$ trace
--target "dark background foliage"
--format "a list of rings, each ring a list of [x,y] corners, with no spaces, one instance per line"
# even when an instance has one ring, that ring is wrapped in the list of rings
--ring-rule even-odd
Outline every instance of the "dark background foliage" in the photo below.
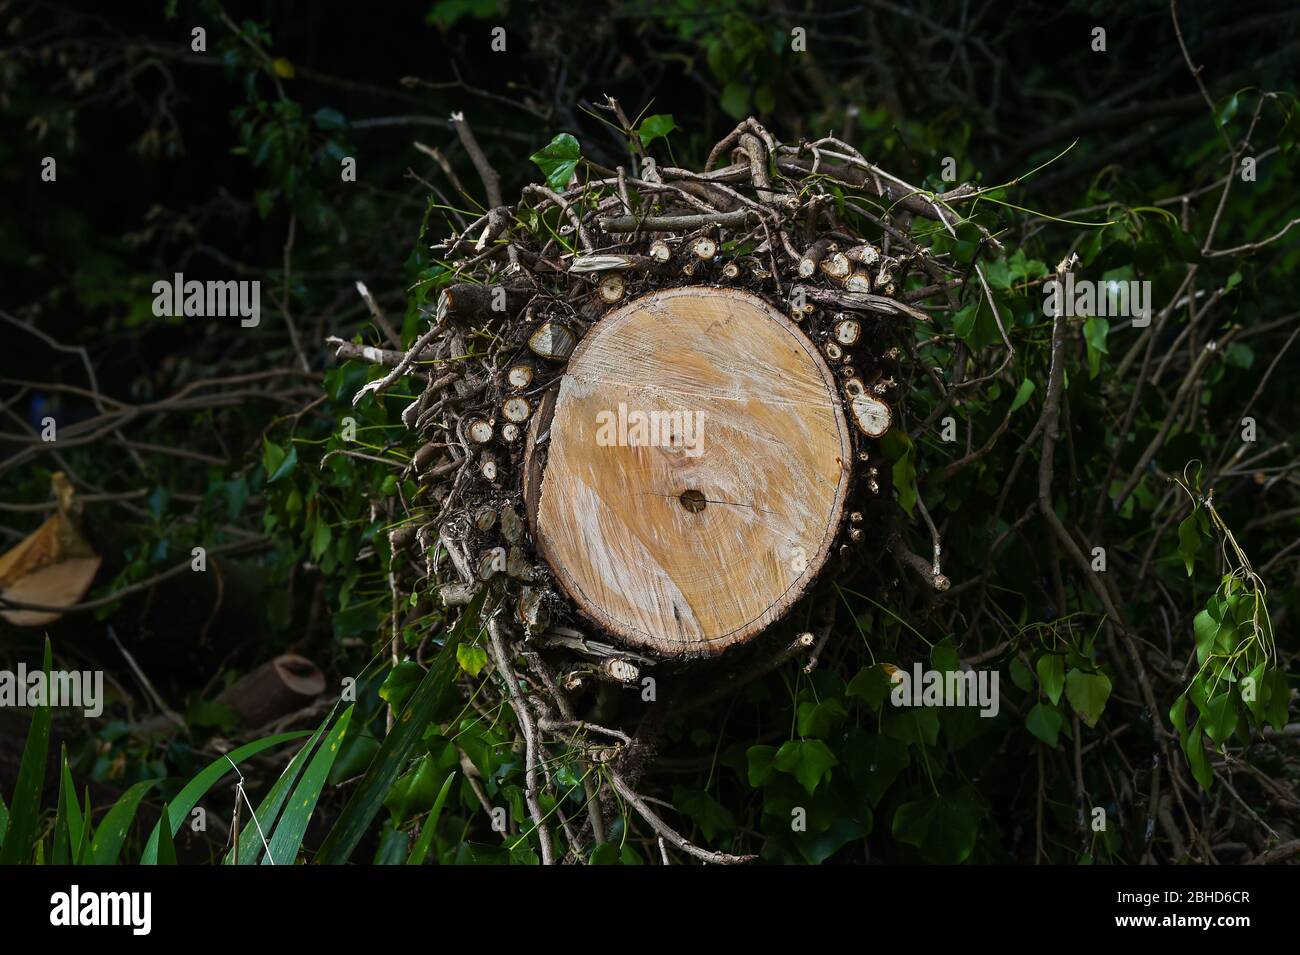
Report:
[[[318,724],[334,710],[332,697],[272,727],[244,725],[216,700],[222,689],[280,651],[310,656],[334,686],[360,675],[352,726],[302,843],[312,859],[385,737],[388,704],[400,707],[443,639],[437,615],[395,621],[386,580],[385,508],[402,489],[391,467],[337,455],[339,418],[352,413],[372,454],[401,448],[400,402],[350,401],[371,370],[334,360],[327,336],[379,343],[355,283],[362,280],[409,344],[441,279],[427,246],[476,216],[485,194],[448,116],[464,111],[511,201],[542,173],[528,158],[562,132],[577,137],[583,157],[611,168],[629,160],[626,140],[594,105],[612,94],[634,117],[671,116],[674,129],[653,146],[661,161],[695,169],[738,120],[753,114],[784,143],[834,132],[879,165],[924,188],[944,192],[943,159],[955,158],[958,180],[996,188],[975,216],[1007,249],[999,258],[972,232],[935,246],[961,264],[982,261],[1018,352],[1004,369],[997,327],[969,293],[916,362],[993,378],[944,408],[961,423],[957,446],[941,440],[940,394],[918,383],[888,456],[908,538],[927,552],[917,490],[943,533],[950,593],[936,596],[874,544],[783,624],[787,637],[832,615],[832,639],[814,673],[786,665],[728,698],[671,715],[638,777],[683,834],[700,844],[778,862],[1221,861],[1294,857],[1297,757],[1287,704],[1300,579],[1294,278],[1300,229],[1268,242],[1296,218],[1295,88],[1300,12],[1292,4],[1186,4],[1176,15],[1204,91],[1185,62],[1167,3],[945,3],[587,2],[538,5],[481,0],[355,5],[263,3],[0,4],[0,379],[0,547],[13,546],[47,515],[51,472],[68,472],[86,504],[87,533],[105,560],[89,601],[132,590],[48,627],[57,666],[106,669],[114,697],[102,720],[54,719],[76,785],[90,785],[94,822],[133,784],[155,779],[128,845],[138,854],[166,798],[233,742]],[[1071,326],[1054,506],[1080,540],[1107,547],[1105,591],[1127,620],[1119,629],[1040,523],[1037,431],[1048,383],[1051,322],[1042,316],[1040,283],[1072,251],[1091,277],[1151,280],[1157,309],[1194,294],[1143,336],[1123,322]],[[448,702],[387,791],[355,859],[403,860],[447,777],[471,764],[487,799],[523,819],[521,767],[508,717],[470,719]],[[1198,498],[1213,487],[1216,512],[1264,581],[1277,650],[1266,713],[1193,688],[1196,731],[1168,715],[1217,647],[1235,653],[1240,632],[1222,624],[1238,560]],[[993,721],[962,711],[890,711],[881,663],[955,668],[960,660],[999,669],[1004,707]],[[532,860],[526,832],[502,841],[462,773],[434,825],[431,857],[442,862]],[[260,279],[263,322],[154,318],[151,284],[179,272],[196,279]],[[71,430],[101,414],[90,390],[140,408],[128,425],[80,443],[44,447],[29,435],[46,414]],[[224,784],[203,799],[213,825],[176,834],[182,860],[218,859],[227,845],[231,795]],[[620,815],[592,861],[657,860],[652,832]],[[27,733],[28,715],[0,711],[0,793],[9,800]],[[4,664],[39,661],[42,632],[0,626]],[[246,763],[250,791],[265,793],[292,752]],[[198,545],[213,553],[217,573],[165,575]],[[1258,179],[1221,189],[1243,156],[1258,159]],[[461,657],[460,686],[488,678],[473,650]],[[394,626],[410,659],[389,670],[384,654]],[[50,797],[39,833],[56,843],[59,818]],[[1260,437],[1243,453],[1240,420],[1248,407]],[[1193,375],[1200,349],[1222,339],[1223,353]],[[637,707],[616,703],[601,714],[635,722]],[[1118,511],[1109,502],[1132,473],[1135,484]],[[791,50],[791,28],[807,30],[807,53]],[[557,755],[559,779],[578,788],[573,768]],[[792,809],[807,810],[807,832],[790,830]],[[490,50],[494,26],[506,28],[507,51]],[[57,181],[40,180],[43,158],[57,159]],[[340,180],[343,158],[356,158],[356,182]],[[159,726],[159,699],[182,718]],[[1090,827],[1094,807],[1107,810],[1105,831]],[[206,29],[206,51],[191,48],[193,28]],[[1106,51],[1092,49],[1094,27],[1106,28]]]

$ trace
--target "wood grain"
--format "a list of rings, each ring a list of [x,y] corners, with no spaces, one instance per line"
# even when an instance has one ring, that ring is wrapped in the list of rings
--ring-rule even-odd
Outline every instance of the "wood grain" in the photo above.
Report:
[[[824,564],[842,516],[849,478],[851,440],[833,376],[816,350],[788,319],[760,297],[730,288],[686,287],[658,291],[626,304],[598,322],[577,347],[562,378],[552,413],[535,416],[528,446],[534,459],[540,431],[550,430],[539,478],[527,482],[528,509],[538,547],[563,587],[584,614],[623,642],[673,657],[714,653],[762,632],[796,601]],[[636,430],[637,411],[664,426],[652,433]]]

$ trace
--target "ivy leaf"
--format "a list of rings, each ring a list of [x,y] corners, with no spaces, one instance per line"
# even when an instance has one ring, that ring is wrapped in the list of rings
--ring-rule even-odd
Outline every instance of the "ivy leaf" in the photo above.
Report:
[[[666,138],[673,131],[679,128],[676,124],[671,114],[658,114],[644,118],[638,130],[638,136],[643,146],[648,146],[657,138]]]
[[[977,299],[965,306],[954,315],[953,324],[955,334],[976,350],[998,343],[1001,339],[996,320],[988,304],[982,299]],[[999,305],[999,313],[1002,317],[1004,327],[1009,324],[1010,313],[1005,306]]]
[[[848,697],[861,699],[874,710],[879,710],[884,701],[889,695],[892,687],[889,678],[880,665],[863,668],[848,684],[845,692]]]
[[[1178,533],[1179,542],[1178,551],[1184,562],[1189,578],[1193,573],[1195,559],[1201,544],[1201,535],[1197,519],[1199,509],[1199,505],[1179,524]]]
[[[1182,740],[1182,747],[1190,768],[1194,777],[1202,788],[1208,791],[1211,787],[1213,777],[1203,743],[1203,726],[1202,721],[1198,720],[1194,727]]]
[[[1178,698],[1170,709],[1169,714],[1171,722],[1177,734],[1180,738],[1186,736],[1186,728],[1185,721],[1187,702],[1187,696],[1184,694]]]
[[[1264,680],[1267,696],[1267,704],[1266,715],[1269,723],[1277,732],[1282,732],[1288,721],[1290,690],[1285,672],[1279,668],[1273,668],[1265,674]]]
[[[773,761],[777,752],[776,748],[768,745],[756,745],[749,748],[746,753],[747,759],[747,776],[750,785],[756,789],[764,785],[771,775],[773,767]]]
[[[937,742],[940,724],[936,707],[909,707],[897,710],[882,720],[882,732],[907,744],[914,744],[921,748],[927,745],[934,746]]]
[[[1107,339],[1109,331],[1109,323],[1105,318],[1097,317],[1091,317],[1086,320],[1083,327],[1083,333],[1087,349],[1087,357],[1089,366],[1090,378],[1094,378],[1100,373],[1101,359],[1102,355],[1108,354]]]
[[[1072,670],[1066,675],[1065,692],[1070,704],[1087,726],[1093,727],[1100,717],[1111,692],[1111,681],[1102,673],[1089,674],[1079,670]]]
[[[594,847],[589,856],[588,865],[598,866],[618,865],[620,861],[619,854],[619,847],[613,843],[600,843]]]
[[[871,734],[855,729],[850,732],[844,745],[845,765],[850,777],[872,806],[877,805],[899,775],[910,763],[910,754],[907,744],[891,737]]]
[[[1017,391],[1010,408],[1010,412],[1014,413],[1018,409],[1026,404],[1035,391],[1036,386],[1032,380],[1026,378],[1022,382]]]
[[[1219,695],[1209,700],[1202,717],[1206,732],[1216,745],[1222,745],[1235,732],[1238,722],[1237,695],[1226,687]]]
[[[291,445],[287,453],[276,444],[264,438],[263,445],[263,466],[268,476],[267,483],[272,483],[290,474],[297,465],[297,453],[296,446]]]
[[[414,661],[406,660],[392,668],[378,691],[378,695],[396,711],[401,709],[409,696],[425,675],[423,668]]]
[[[1043,692],[1054,706],[1059,702],[1065,680],[1065,661],[1063,656],[1056,654],[1045,654],[1037,660],[1036,669]]]
[[[840,725],[847,716],[847,712],[840,700],[829,698],[819,702],[805,701],[797,707],[799,735],[806,737],[828,738],[836,727]]]
[[[1063,725],[1063,718],[1060,712],[1053,706],[1049,706],[1041,702],[1034,705],[1026,719],[1026,727],[1032,734],[1050,747],[1055,748],[1058,744],[1059,734]]]
[[[673,791],[672,803],[696,824],[711,843],[718,835],[736,829],[735,815],[706,792],[689,790],[684,787],[676,786]]]
[[[886,457],[892,464],[892,479],[900,505],[911,517],[917,498],[915,456],[915,448],[909,436],[897,429],[891,429],[882,440],[882,447]]]
[[[780,747],[773,761],[773,767],[795,777],[810,795],[814,793],[822,779],[839,761],[823,741],[815,740],[789,740]]]
[[[1231,120],[1236,115],[1239,105],[1239,97],[1235,92],[1216,113],[1216,120],[1219,126],[1223,126]]]
[[[1203,666],[1206,660],[1213,653],[1215,642],[1221,628],[1221,623],[1212,616],[1209,610],[1201,610],[1195,617],[1193,621],[1198,664]]]
[[[242,512],[249,497],[249,491],[247,480],[243,475],[224,483],[223,487],[227,506],[227,517],[232,522],[236,520]]]
[[[580,155],[580,147],[575,137],[568,133],[561,133],[554,137],[550,144],[530,156],[530,160],[539,167],[546,176],[548,185],[553,189],[561,189],[566,188],[573,177]]]
[[[457,649],[457,661],[462,669],[473,677],[477,678],[482,670],[486,666],[488,658],[485,650],[479,646],[462,643]]]
[[[1033,677],[1028,668],[1018,656],[1012,658],[1009,668],[1011,678],[1014,685],[1023,691],[1029,691],[1033,684]]]
[[[729,115],[738,120],[743,119],[749,111],[749,89],[744,83],[737,81],[731,81],[725,86],[720,98],[720,105]]]
[[[319,129],[327,131],[341,130],[347,126],[347,121],[341,112],[331,108],[323,107],[315,111],[313,119]]]
[[[895,814],[892,825],[892,834],[900,842],[917,847],[925,861],[940,864],[956,864],[965,860],[973,850],[977,838],[980,813],[978,805],[967,790],[943,796],[932,796],[902,804]]]
[[[317,516],[311,543],[311,554],[313,561],[318,561],[328,548],[332,537],[331,528],[323,516]]]

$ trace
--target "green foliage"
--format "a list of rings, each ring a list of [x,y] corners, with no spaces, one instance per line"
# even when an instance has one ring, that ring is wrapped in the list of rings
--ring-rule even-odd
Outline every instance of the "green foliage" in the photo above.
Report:
[[[1210,789],[1214,778],[1204,744],[1206,737],[1214,747],[1223,748],[1237,732],[1245,737],[1269,724],[1281,731],[1288,718],[1290,688],[1285,674],[1279,666],[1264,586],[1215,508],[1211,494],[1202,496],[1195,480],[1181,486],[1194,503],[1191,512],[1179,525],[1179,550],[1190,576],[1204,537],[1221,539],[1225,551],[1236,559],[1193,622],[1197,668],[1190,684],[1171,707],[1169,715],[1193,774],[1202,788]]]
[[[539,167],[545,176],[547,184],[553,189],[565,189],[573,176],[580,158],[580,147],[575,137],[568,133],[557,134],[547,146],[530,156],[530,160]]]
[[[467,635],[471,620],[477,621],[478,613],[487,594],[484,589],[455,628],[449,631],[433,665],[423,677],[398,715],[395,728],[385,739],[365,775],[320,848],[315,861],[322,864],[341,864],[350,857],[368,826],[383,804],[390,787],[395,783],[434,716],[447,702],[447,693],[457,669],[455,662],[456,649]]]
[[[36,709],[25,745],[14,792],[10,800],[3,842],[0,846],[0,865],[12,865],[29,861],[35,841],[37,819],[40,812],[51,723],[51,709],[48,700]],[[48,675],[52,668],[51,646],[47,637],[44,646],[43,671]]]

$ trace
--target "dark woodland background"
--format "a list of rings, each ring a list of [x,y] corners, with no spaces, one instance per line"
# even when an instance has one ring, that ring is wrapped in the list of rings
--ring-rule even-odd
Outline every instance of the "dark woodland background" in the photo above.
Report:
[[[627,141],[596,105],[613,95],[635,119],[672,117],[651,149],[664,163],[700,169],[712,144],[751,114],[784,143],[834,133],[901,178],[940,192],[943,157],[955,158],[959,181],[1004,188],[977,213],[1007,249],[999,259],[964,236],[956,260],[982,256],[1019,347],[1014,364],[958,404],[962,447],[945,445],[927,414],[939,401],[919,390],[890,463],[907,533],[922,553],[929,539],[913,504],[918,489],[945,535],[950,593],[933,595],[877,547],[783,625],[792,633],[830,614],[835,635],[813,675],[791,665],[668,721],[638,777],[681,833],[702,845],[779,862],[1285,862],[1300,858],[1293,686],[1300,587],[1296,273],[1296,69],[1300,59],[1300,9],[1293,4],[1181,3],[1177,21],[1204,90],[1185,61],[1168,3],[772,3],[741,0],[547,3],[453,0],[375,4],[186,2],[52,3],[6,0],[0,21],[0,550],[14,546],[51,512],[51,472],[67,472],[85,504],[86,532],[105,562],[87,599],[100,603],[40,630],[0,626],[0,666],[37,665],[48,632],[56,667],[106,670],[111,701],[99,721],[55,712],[41,810],[17,860],[67,853],[68,808],[88,800],[95,827],[129,790],[141,800],[119,858],[139,859],[164,804],[184,803],[181,785],[231,746],[327,720],[344,677],[359,677],[354,723],[292,857],[313,859],[381,746],[389,703],[400,707],[440,638],[437,616],[403,623],[410,660],[390,671],[383,502],[400,490],[390,469],[327,454],[343,413],[354,413],[372,451],[401,446],[400,407],[349,401],[371,370],[334,359],[327,336],[377,343],[359,279],[409,344],[438,268],[427,247],[483,207],[483,186],[448,117],[463,111],[510,201],[544,173],[528,158],[566,132],[586,158],[611,168],[628,162]],[[352,861],[403,862],[431,814],[429,862],[536,862],[526,836],[494,834],[480,795],[526,820],[509,717],[464,719],[454,706],[439,714],[396,782],[377,797]],[[1127,619],[1125,639],[1034,516],[1050,330],[1037,285],[1071,251],[1089,276],[1153,281],[1157,309],[1184,300],[1144,336],[1124,325],[1072,328],[1054,501],[1073,533],[1108,547],[1107,593]],[[1197,480],[1266,587],[1276,652],[1261,713],[1205,684],[1189,693],[1203,719],[1187,732],[1169,712],[1199,673],[1198,640],[1233,654],[1239,634],[1221,623],[1236,555],[1172,478]],[[878,664],[955,666],[958,659],[1000,669],[1004,704],[998,719],[889,713]],[[328,693],[253,725],[220,699],[223,689],[284,651],[309,657],[326,676]],[[262,323],[153,317],[151,284],[178,271],[190,279],[261,279]],[[960,345],[982,375],[998,369],[996,332],[965,310],[949,317],[928,363],[950,369]],[[209,827],[175,834],[180,861],[219,861],[229,845],[230,780],[203,794]],[[658,862],[653,832],[620,813],[590,862]],[[0,710],[0,794],[11,808],[32,713]],[[242,765],[256,806],[297,748],[261,752]],[[94,391],[140,409],[120,430],[98,424]],[[32,434],[46,414],[83,441],[42,445]],[[167,574],[201,544],[218,572]],[[1244,156],[1257,158],[1257,180],[1221,188]],[[471,652],[462,662],[462,689],[488,677]],[[1132,473],[1136,484],[1119,510],[1100,504]],[[1244,408],[1257,420],[1259,440],[1240,454]],[[1196,362],[1205,344],[1233,332],[1209,364]],[[794,806],[808,809],[808,832],[789,830]],[[807,53],[791,51],[791,28],[807,29]],[[356,158],[356,182],[340,181],[342,158]],[[1106,831],[1090,828],[1092,806],[1107,809]],[[43,158],[57,159],[57,181],[41,181]],[[507,51],[491,51],[494,26],[506,28]],[[191,49],[193,28],[206,29],[206,52]],[[1106,51],[1092,50],[1093,28],[1106,28]]]

